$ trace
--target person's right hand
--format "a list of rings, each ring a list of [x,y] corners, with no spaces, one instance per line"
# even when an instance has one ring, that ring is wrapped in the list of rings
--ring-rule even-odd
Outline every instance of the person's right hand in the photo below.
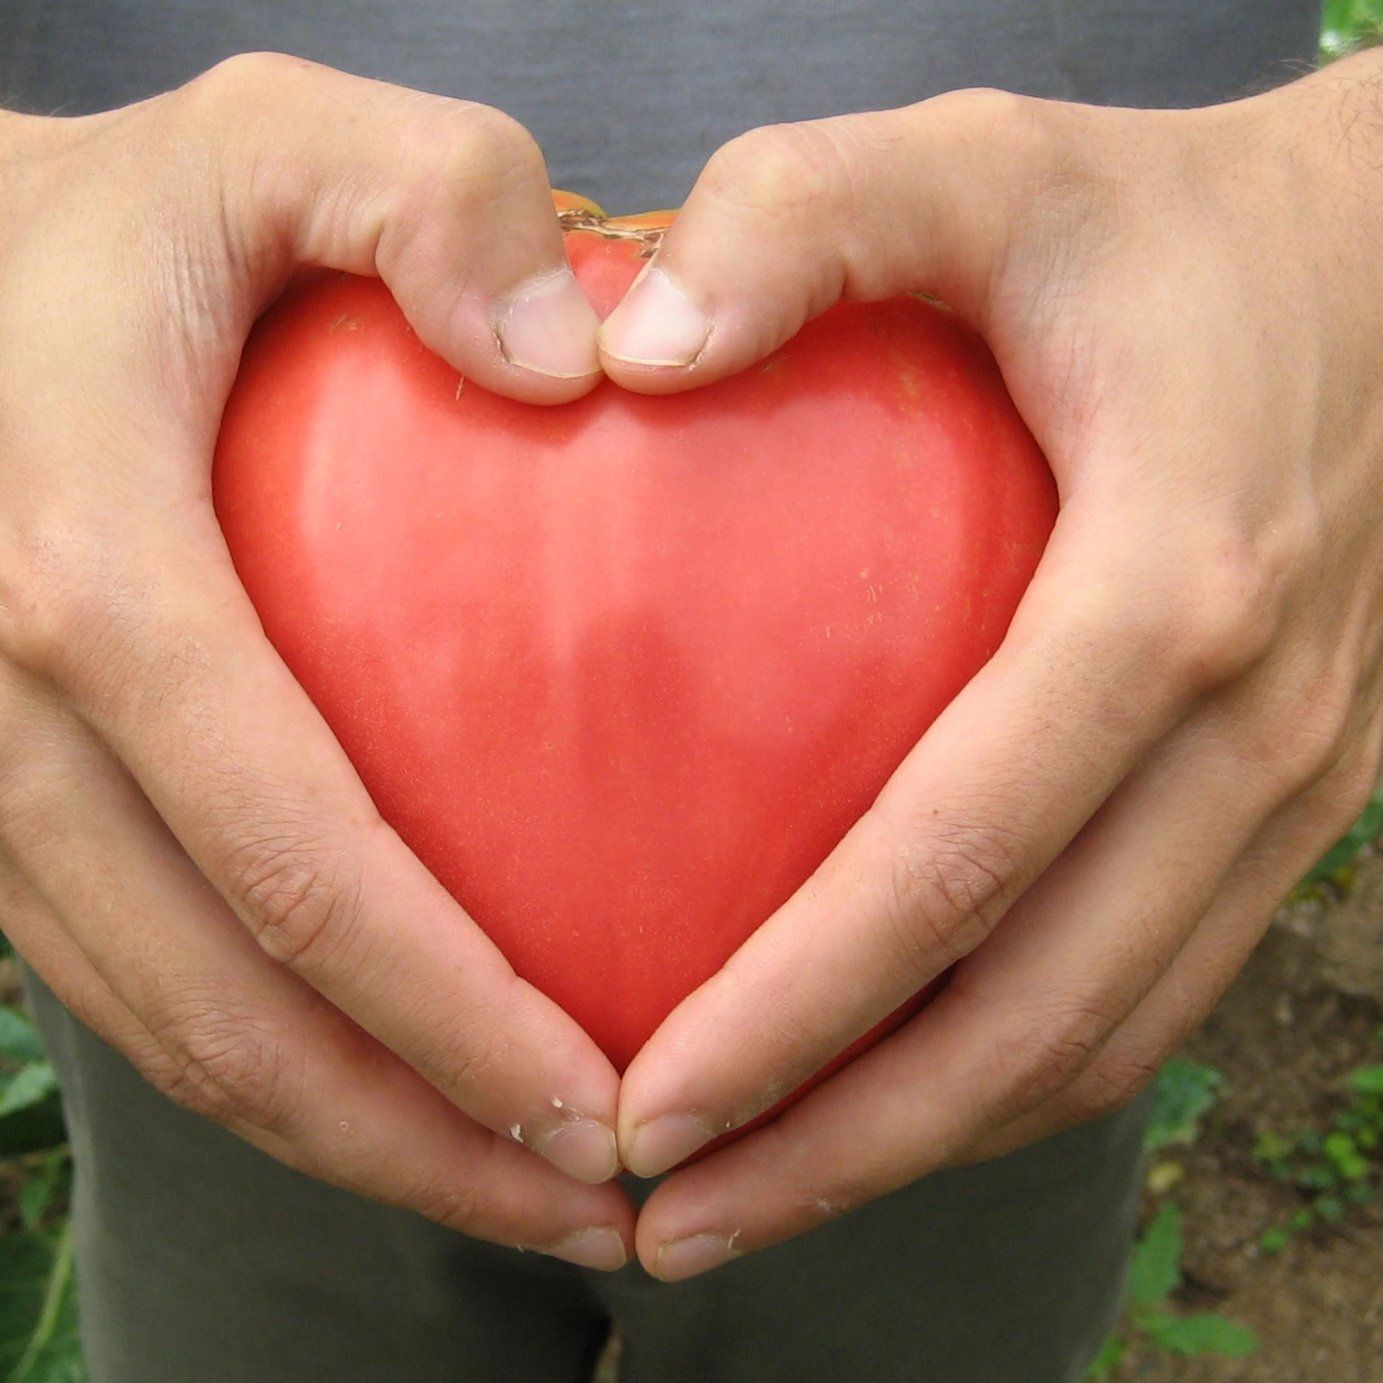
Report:
[[[252,320],[303,263],[383,277],[423,341],[484,387],[530,402],[565,402],[597,383],[596,317],[567,268],[542,154],[522,126],[493,108],[393,88],[279,56],[236,57],[169,95],[101,115],[60,120],[0,114],[0,917],[17,950],[63,1002],[164,1092],[295,1168],[493,1241],[530,1246],[595,1267],[619,1267],[632,1241],[632,1207],[612,1177],[617,1074],[576,1023],[525,983],[384,822],[332,734],[269,644],[235,573],[210,504],[210,462],[222,409]]]

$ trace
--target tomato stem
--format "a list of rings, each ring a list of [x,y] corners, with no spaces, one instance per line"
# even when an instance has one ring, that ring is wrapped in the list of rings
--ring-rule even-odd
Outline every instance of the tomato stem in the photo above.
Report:
[[[595,234],[607,239],[637,241],[640,246],[640,256],[646,258],[651,257],[658,247],[665,232],[665,226],[634,226],[619,223],[616,219],[581,208],[562,209],[557,213],[562,232],[580,231]]]

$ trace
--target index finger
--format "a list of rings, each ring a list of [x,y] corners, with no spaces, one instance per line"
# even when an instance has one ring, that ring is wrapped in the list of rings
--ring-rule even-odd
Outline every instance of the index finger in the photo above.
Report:
[[[175,552],[166,534],[147,534],[127,547],[140,558],[107,565],[102,588],[71,591],[51,609],[41,668],[64,688],[77,712],[118,755],[194,862],[272,957],[287,965],[484,1126],[521,1142],[581,1181],[603,1181],[617,1170],[613,1126],[618,1080],[612,1066],[576,1022],[515,974],[498,950],[380,816],[338,741],[266,639],[208,510],[202,542],[182,542]],[[199,566],[189,557],[218,551],[222,558]]]
[[[1205,671],[1204,643],[1182,636],[1176,603],[1128,596],[1137,579],[1116,553],[1077,538],[1078,522],[1065,512],[1001,650],[924,734],[870,808],[816,873],[708,981],[672,1012],[625,1073],[619,1110],[623,1164],[638,1175],[653,1176],[680,1162],[712,1137],[769,1109],[983,940],[1010,905],[1066,846],[1155,741],[1184,714]]]

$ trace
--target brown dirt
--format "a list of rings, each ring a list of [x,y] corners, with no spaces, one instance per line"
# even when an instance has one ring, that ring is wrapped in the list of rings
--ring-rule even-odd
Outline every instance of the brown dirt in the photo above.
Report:
[[[1383,1383],[1383,1207],[1355,1210],[1340,1228],[1309,1232],[1276,1257],[1259,1254],[1256,1241],[1263,1229],[1286,1220],[1302,1203],[1297,1194],[1269,1179],[1248,1154],[1258,1133],[1269,1130],[1288,1135],[1325,1124],[1340,1103],[1341,1080],[1358,1065],[1381,1060],[1377,1033],[1383,1018],[1383,857],[1362,860],[1347,898],[1285,907],[1239,980],[1187,1048],[1187,1055],[1223,1071],[1227,1085],[1196,1147],[1159,1156],[1183,1164],[1186,1176],[1171,1194],[1182,1207],[1186,1238],[1185,1283],[1175,1301],[1186,1310],[1213,1311],[1246,1324],[1260,1335],[1260,1350],[1247,1360],[1140,1358],[1124,1376],[1152,1383]]]

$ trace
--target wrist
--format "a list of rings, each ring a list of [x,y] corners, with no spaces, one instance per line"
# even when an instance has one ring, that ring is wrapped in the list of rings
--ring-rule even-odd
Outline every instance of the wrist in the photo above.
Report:
[[[1214,148],[1212,187],[1221,206],[1241,225],[1252,224],[1260,252],[1268,258],[1278,283],[1290,286],[1303,320],[1312,315],[1339,346],[1354,352],[1360,361],[1378,357],[1383,306],[1383,264],[1375,249],[1383,240],[1383,48],[1345,58],[1273,92],[1197,112],[1210,122],[1201,146]]]
[[[1312,223],[1305,229],[1326,246],[1338,238],[1338,249],[1351,261],[1376,262],[1376,246],[1383,241],[1383,47],[1340,60],[1299,81],[1259,99],[1268,103],[1269,137],[1285,152],[1296,200]]]

